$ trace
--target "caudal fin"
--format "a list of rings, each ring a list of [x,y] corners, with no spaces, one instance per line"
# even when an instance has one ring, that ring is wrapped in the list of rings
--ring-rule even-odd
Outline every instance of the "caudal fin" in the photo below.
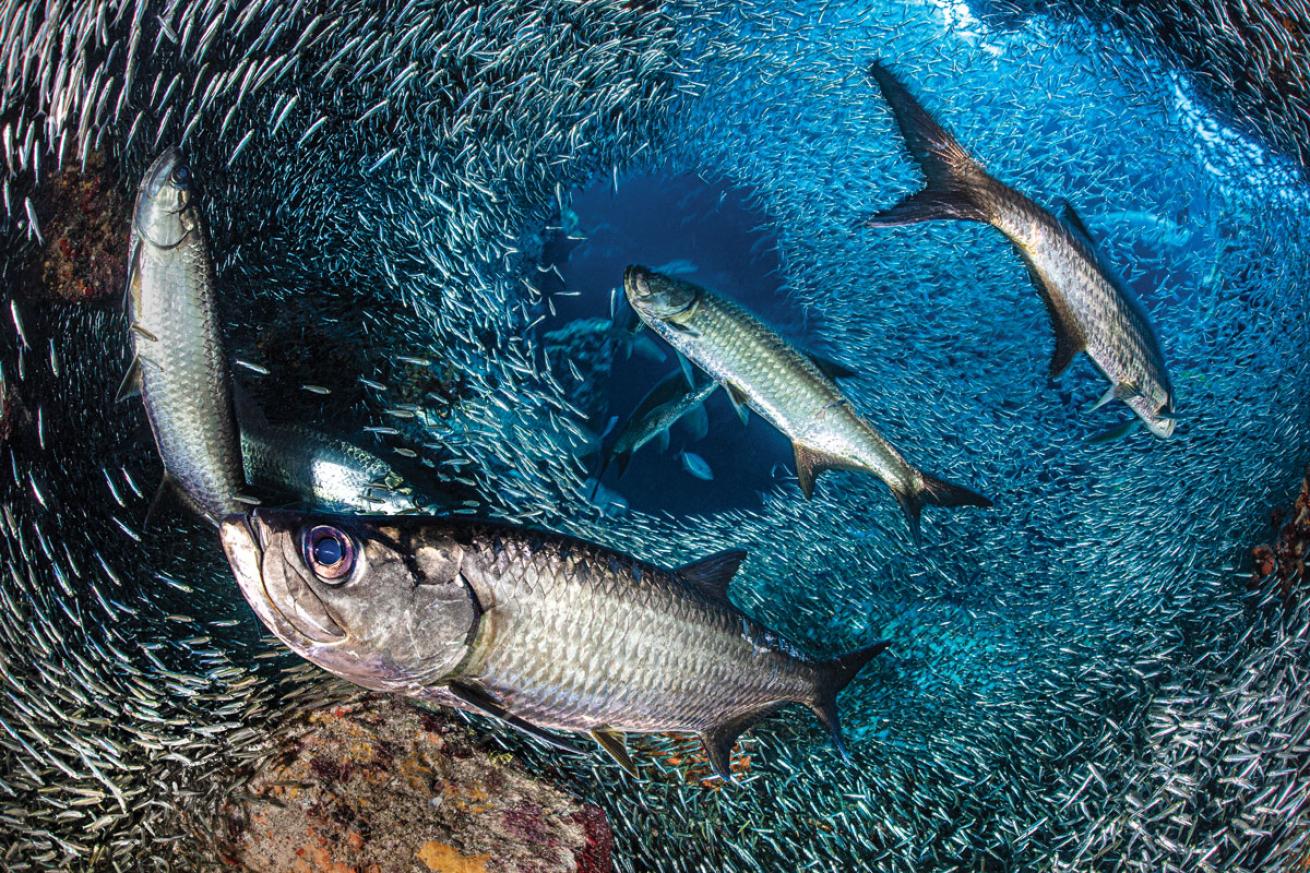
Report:
[[[925,188],[894,206],[876,213],[866,219],[864,225],[870,227],[891,227],[938,219],[989,221],[986,192],[996,184],[977,161],[968,154],[951,133],[941,126],[904,85],[880,60],[870,65],[869,74],[891,108],[908,150],[923,170],[927,181]]]
[[[837,696],[864,666],[890,646],[890,641],[883,640],[868,647],[848,654],[820,666],[819,675],[814,687],[814,698],[806,703],[828,731],[835,749],[843,759],[849,760],[841,731],[839,714],[836,701]]]
[[[992,500],[967,488],[936,478],[924,473],[920,473],[921,484],[916,492],[893,491],[909,523],[913,539],[917,544],[921,539],[921,508],[926,504],[949,507],[954,506],[974,506],[986,508],[993,506]]]

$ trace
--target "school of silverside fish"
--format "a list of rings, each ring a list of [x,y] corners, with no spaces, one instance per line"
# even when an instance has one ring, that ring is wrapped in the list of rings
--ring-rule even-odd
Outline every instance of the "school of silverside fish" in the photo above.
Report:
[[[662,736],[620,741],[594,687],[573,687],[522,715],[498,705],[497,683],[541,668],[513,651],[441,699],[529,729],[591,730],[610,756],[494,730],[491,736],[540,772],[608,813],[620,870],[1286,870],[1306,860],[1310,617],[1304,601],[1246,588],[1245,554],[1306,463],[1310,375],[1304,172],[1263,146],[1241,104],[1210,108],[1182,72],[1115,32],[1035,16],[996,29],[958,2],[353,4],[327,9],[296,3],[12,2],[0,7],[0,201],[8,235],[0,266],[9,298],[0,351],[5,420],[0,599],[0,848],[6,868],[197,869],[215,865],[220,810],[297,714],[354,692],[268,635],[260,617],[297,652],[358,683],[350,665],[314,649],[357,630],[373,645],[397,601],[350,597],[304,567],[315,560],[331,579],[347,549],[394,594],[419,566],[440,626],[419,654],[450,664],[484,602],[450,580],[479,576],[494,596],[517,555],[547,592],[577,597],[568,568],[606,565],[700,616],[679,647],[681,676],[733,677],[738,643],[775,654],[795,693],[739,700],[770,715],[740,739],[750,762],[729,785],[686,777]],[[542,282],[542,238],[583,184],[609,179],[617,209],[642,210],[623,190],[632,173],[693,173],[749,192],[777,235],[778,292],[809,317],[806,337],[782,339],[713,289],[638,268],[614,279],[643,322],[795,443],[797,464],[753,505],[699,516],[607,511],[596,501],[598,436],[543,353],[538,328],[556,309]],[[127,306],[56,304],[30,286],[49,174],[103,154],[123,187],[180,199],[204,233],[176,233],[181,211],[142,223],[137,199]],[[690,369],[616,434],[615,465],[706,399],[704,377]],[[726,774],[732,737],[703,711],[629,726],[705,732],[713,769]],[[145,281],[181,277],[206,292],[160,321]],[[218,336],[222,350],[200,346],[157,355],[163,331]],[[266,493],[362,518],[255,508]],[[1107,443],[1089,436],[1135,420],[1147,429]],[[707,675],[691,641],[710,639],[716,664]],[[794,428],[813,410],[831,411],[819,433]],[[804,374],[803,390],[779,393],[778,371]],[[535,631],[528,612],[503,617],[511,634]],[[571,610],[554,604],[549,631],[567,633]],[[706,480],[706,461],[683,452],[686,470]],[[177,238],[208,251],[160,255]],[[841,695],[838,734],[829,698],[863,666]],[[1069,303],[1070,276],[1094,303]],[[633,670],[658,685],[658,658]]]

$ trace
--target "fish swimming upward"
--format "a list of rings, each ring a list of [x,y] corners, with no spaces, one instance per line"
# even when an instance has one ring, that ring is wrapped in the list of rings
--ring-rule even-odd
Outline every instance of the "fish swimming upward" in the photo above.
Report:
[[[788,704],[804,704],[825,724],[839,753],[844,753],[835,698],[859,670],[888,645],[884,641],[832,661],[811,660],[731,606],[726,588],[746,553],[727,552],[669,571],[606,548],[564,536],[487,523],[415,516],[349,517],[257,510],[225,519],[221,527],[223,546],[243,594],[262,621],[291,649],[322,668],[363,687],[480,711],[565,750],[581,751],[559,731],[588,733],[628,771],[634,772],[623,734],[673,731],[699,733],[716,773],[728,780],[730,750],[739,733]]]
[[[1144,308],[1105,263],[1081,218],[1066,204],[1064,221],[994,178],[918,102],[901,81],[878,61],[870,66],[870,73],[892,110],[907,147],[928,178],[925,189],[863,222],[870,227],[890,227],[938,219],[957,219],[991,224],[1010,240],[1029,269],[1050,316],[1056,340],[1050,372],[1053,377],[1064,371],[1076,353],[1085,351],[1112,385],[1092,408],[1121,399],[1153,434],[1166,439],[1175,429],[1173,391],[1158,338]],[[1126,434],[1136,422],[1130,420],[1100,436],[1110,438]]]
[[[133,361],[119,391],[119,399],[141,394],[165,474],[151,511],[170,486],[215,525],[225,516],[242,508],[238,498],[245,484],[226,358],[216,308],[213,267],[189,168],[177,151],[170,148],[156,159],[145,174],[135,202],[129,252],[127,300]]]
[[[629,266],[625,273],[625,292],[631,305],[651,328],[716,381],[724,385],[737,403],[754,409],[793,442],[800,486],[807,499],[812,495],[815,477],[826,469],[850,469],[873,473],[890,487],[908,519],[913,537],[918,540],[922,505],[990,507],[991,502],[980,494],[930,476],[910,464],[874,427],[858,415],[833,380],[814,359],[798,350],[742,307],[690,282],[656,273],[642,266]]]

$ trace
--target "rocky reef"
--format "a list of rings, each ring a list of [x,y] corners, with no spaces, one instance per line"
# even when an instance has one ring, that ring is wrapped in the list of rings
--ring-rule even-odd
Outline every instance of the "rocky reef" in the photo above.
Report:
[[[604,812],[543,783],[510,753],[497,748],[452,714],[422,711],[388,697],[373,696],[309,713],[301,729],[288,732],[222,809],[224,862],[250,873],[412,873],[604,873],[611,869],[612,838]]]

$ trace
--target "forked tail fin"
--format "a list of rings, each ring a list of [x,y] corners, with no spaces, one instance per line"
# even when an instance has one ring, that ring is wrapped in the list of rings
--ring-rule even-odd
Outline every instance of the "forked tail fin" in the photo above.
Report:
[[[953,506],[974,506],[986,508],[993,506],[992,501],[986,497],[969,489],[920,472],[921,484],[916,492],[893,491],[909,523],[912,536],[916,544],[921,541],[921,517],[922,507],[926,504],[948,507]]]
[[[840,720],[836,700],[837,696],[869,661],[890,647],[890,641],[884,640],[863,649],[855,651],[820,666],[819,675],[814,687],[814,698],[806,703],[828,731],[835,749],[843,759],[849,760],[841,731]]]
[[[891,108],[908,150],[923,170],[927,181],[925,188],[894,206],[871,215],[862,223],[869,227],[891,227],[938,219],[954,219],[986,222],[990,221],[986,192],[996,184],[978,162],[970,156],[949,131],[942,127],[893,73],[878,60],[870,65],[869,74]]]

